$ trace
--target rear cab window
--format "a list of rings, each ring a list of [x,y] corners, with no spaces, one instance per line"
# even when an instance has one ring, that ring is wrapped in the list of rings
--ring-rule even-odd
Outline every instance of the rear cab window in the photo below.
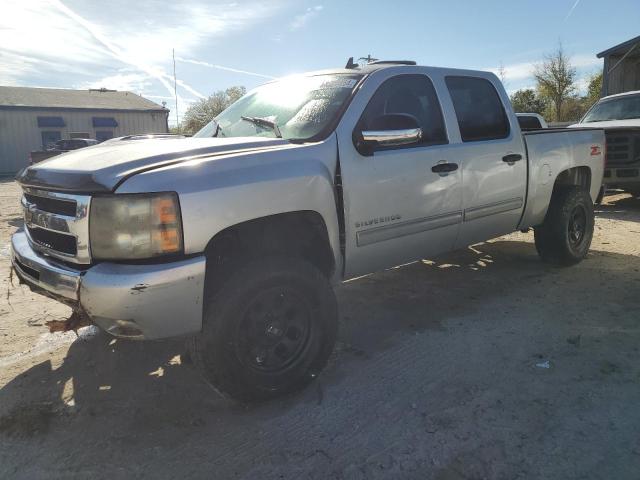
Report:
[[[461,136],[463,142],[486,141],[507,138],[511,132],[508,118],[501,100],[493,84],[485,78],[460,76],[446,76],[445,81],[453,103]]]

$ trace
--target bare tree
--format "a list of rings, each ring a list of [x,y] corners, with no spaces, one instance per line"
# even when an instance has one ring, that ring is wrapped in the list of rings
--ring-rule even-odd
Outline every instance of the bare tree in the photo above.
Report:
[[[503,63],[501,61],[497,71],[497,74],[504,87],[506,88],[506,83],[507,85],[506,78],[507,78],[506,74],[506,70]]]
[[[540,96],[547,99],[552,103],[555,113],[555,121],[563,121],[563,106],[576,90],[575,82],[576,78],[576,70],[571,64],[570,59],[564,52],[561,43],[555,52],[545,56],[543,62],[535,66],[534,74],[537,84],[537,88]]]
[[[199,130],[225,109],[246,93],[246,88],[242,86],[234,86],[222,91],[218,91],[207,98],[201,99],[190,105],[184,115],[182,128],[185,133],[193,134]]]

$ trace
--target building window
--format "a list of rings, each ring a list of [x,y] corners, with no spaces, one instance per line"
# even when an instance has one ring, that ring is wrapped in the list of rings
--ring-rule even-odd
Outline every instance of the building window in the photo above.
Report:
[[[41,131],[42,144],[42,148],[45,149],[49,148],[53,144],[61,139],[61,131]]]
[[[98,142],[102,142],[109,139],[113,138],[113,131],[107,130],[103,130],[99,131],[96,131],[96,135],[95,137]]]
[[[118,124],[116,120],[112,117],[92,117],[93,126],[94,128],[105,127],[110,127],[114,128],[118,126]]]
[[[58,116],[37,116],[37,124],[39,128],[46,127],[65,127],[65,123],[63,118]]]

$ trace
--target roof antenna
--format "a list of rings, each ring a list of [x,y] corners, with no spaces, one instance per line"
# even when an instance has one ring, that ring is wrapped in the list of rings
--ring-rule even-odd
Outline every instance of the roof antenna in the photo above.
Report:
[[[367,65],[378,61],[378,59],[372,57],[371,54],[368,54],[367,57],[361,57],[358,59],[359,61],[363,60],[367,63],[364,64]]]
[[[355,62],[354,64],[354,59],[353,57],[349,57],[348,61],[345,67],[345,69],[354,69],[358,66]]]

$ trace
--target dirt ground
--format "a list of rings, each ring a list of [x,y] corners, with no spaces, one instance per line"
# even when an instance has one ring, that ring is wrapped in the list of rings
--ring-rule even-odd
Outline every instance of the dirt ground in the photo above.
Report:
[[[452,480],[471,479],[638,479],[640,472],[640,202],[624,194],[609,196],[597,212],[596,232],[591,254],[580,265],[566,269],[548,267],[539,261],[530,234],[513,234],[436,260],[419,262],[346,283],[338,289],[341,324],[340,340],[329,366],[312,386],[296,396],[247,409],[220,398],[199,379],[192,366],[181,360],[183,341],[141,342],[117,341],[89,327],[76,334],[47,334],[45,320],[66,318],[69,309],[19,286],[9,287],[8,236],[21,224],[17,186],[9,180],[0,183],[0,270],[2,298],[0,302],[0,478],[148,478],[345,479],[404,478]]]

